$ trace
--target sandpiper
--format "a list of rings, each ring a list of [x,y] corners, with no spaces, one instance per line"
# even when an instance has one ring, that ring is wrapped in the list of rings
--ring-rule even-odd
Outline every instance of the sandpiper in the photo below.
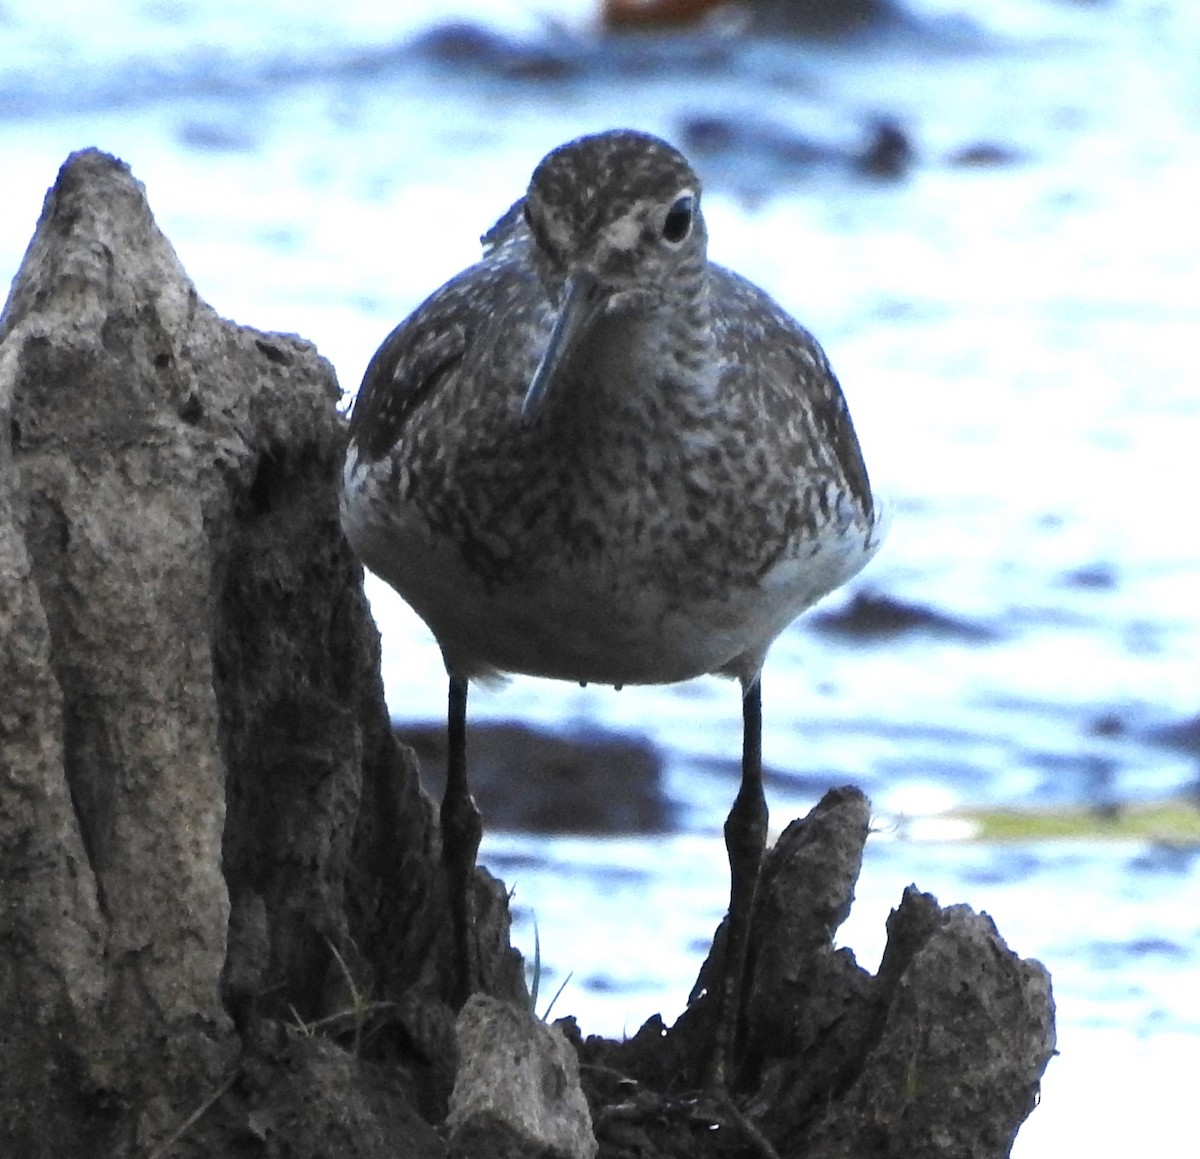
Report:
[[[536,168],[527,191],[483,238],[484,257],[438,290],[388,336],[369,365],[350,420],[342,509],[344,532],[363,561],[409,602],[437,637],[449,677],[449,773],[440,813],[464,996],[474,976],[469,884],[482,828],[465,772],[467,682],[516,673],[617,686],[672,683],[715,672],[742,685],[744,735],[741,785],[724,829],[731,870],[729,922],[708,1084],[723,1089],[737,1031],[749,922],[765,840],[767,812],[761,777],[761,669],[770,644],[802,611],[856,574],[878,549],[882,531],[863,458],[840,386],[816,340],[760,289],[707,257],[699,178],[676,148],[646,133],[622,130],[582,137],[550,152]]]

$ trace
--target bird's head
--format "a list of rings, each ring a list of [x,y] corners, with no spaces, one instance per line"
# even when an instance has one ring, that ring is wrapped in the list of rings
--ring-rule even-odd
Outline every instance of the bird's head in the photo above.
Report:
[[[574,140],[547,155],[534,172],[522,209],[534,241],[535,263],[557,312],[546,349],[527,391],[521,412],[524,423],[531,426],[557,375],[601,316],[609,313],[652,311],[702,274],[706,256],[706,233],[700,209],[700,181],[684,157],[668,143],[648,134],[632,131],[612,131]]]

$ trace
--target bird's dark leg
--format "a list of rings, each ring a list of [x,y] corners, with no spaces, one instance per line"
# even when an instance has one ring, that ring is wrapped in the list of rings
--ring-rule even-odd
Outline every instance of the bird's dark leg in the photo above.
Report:
[[[447,776],[440,814],[442,837],[442,857],[447,880],[453,921],[456,976],[452,997],[456,1005],[464,1003],[479,983],[475,924],[473,879],[476,856],[482,833],[481,815],[470,792],[466,766],[466,716],[468,683],[466,679],[451,676],[449,683],[448,708],[448,753]]]
[[[731,873],[731,893],[713,1049],[705,1077],[705,1087],[711,1095],[727,1093],[730,1067],[733,1061],[744,999],[743,989],[752,911],[766,839],[768,812],[762,782],[761,745],[761,691],[759,677],[755,676],[753,680],[743,684],[743,753],[741,786],[726,822],[724,831]]]

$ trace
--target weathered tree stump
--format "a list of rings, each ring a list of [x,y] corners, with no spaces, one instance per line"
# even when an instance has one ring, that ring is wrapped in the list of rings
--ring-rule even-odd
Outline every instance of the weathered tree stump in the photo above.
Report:
[[[70,157],[51,192],[0,322],[0,1155],[25,1157],[380,1156],[591,1154],[577,1121],[537,1133],[576,1080],[553,1043],[523,1073],[548,1075],[538,1108],[514,1107],[513,1123],[490,1135],[471,1114],[457,1051],[480,1038],[468,1015],[494,1026],[515,1021],[476,1002],[458,1030],[445,996],[451,945],[434,810],[420,790],[412,755],[393,740],[380,684],[378,641],[336,513],[343,434],[334,372],[306,341],[227,323],[199,299],[126,166],[94,150]],[[1054,1041],[1047,974],[1010,954],[986,919],[911,892],[893,917],[887,958],[873,979],[830,942],[848,907],[866,833],[866,800],[844,790],[790,830],[771,856],[758,912],[739,1089],[752,1117],[783,1155],[1003,1156],[1031,1106]],[[651,1023],[629,1043],[577,1042],[601,1155],[751,1153],[735,1130],[699,1130],[689,1095],[705,1051],[710,1005],[701,993],[670,1033]],[[477,883],[484,990],[526,1012],[520,959],[510,947],[504,889],[481,870]],[[524,1031],[516,1018],[513,1040],[539,1051],[546,1035]],[[487,1074],[489,1116],[506,1103]]]

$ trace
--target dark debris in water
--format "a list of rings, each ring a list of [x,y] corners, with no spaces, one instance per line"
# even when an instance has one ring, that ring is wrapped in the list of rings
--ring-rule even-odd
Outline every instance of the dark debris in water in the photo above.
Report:
[[[468,73],[520,82],[557,82],[576,79],[604,79],[657,76],[676,72],[692,76],[714,75],[736,67],[732,39],[693,34],[615,40],[576,36],[553,30],[543,37],[519,37],[474,23],[459,21],[438,25],[417,36],[407,47],[411,57],[437,67],[453,69],[458,76]]]
[[[1125,736],[1128,731],[1127,723],[1121,715],[1113,710],[1100,713],[1089,722],[1086,729],[1088,735],[1105,738],[1119,738]]]
[[[785,32],[795,35],[821,37],[839,37],[866,33],[908,22],[909,18],[903,7],[888,0],[757,0],[749,6],[754,27],[773,32]]]
[[[736,15],[727,25],[769,32],[802,37],[841,38],[872,32],[907,20],[904,9],[888,0],[756,0],[735,6],[724,0],[602,0],[600,7],[603,24],[612,32],[654,29],[676,29],[712,22],[714,18],[736,8]]]
[[[1124,941],[1095,941],[1085,948],[1093,963],[1101,968],[1116,969],[1125,968],[1129,959],[1157,958],[1165,960],[1186,961],[1191,955],[1189,948],[1169,939],[1160,937],[1143,937]]]
[[[820,139],[755,116],[708,112],[683,117],[676,130],[676,138],[685,152],[706,162],[706,172],[716,172],[743,189],[768,188],[802,173],[819,169],[837,170],[883,180],[899,179],[909,171],[917,156],[907,129],[888,115],[868,121],[859,140]]]
[[[951,166],[963,168],[995,168],[1013,164],[1023,159],[1022,154],[1010,146],[996,141],[978,141],[961,146],[948,154],[947,161]]]
[[[198,152],[211,153],[252,153],[262,145],[260,136],[243,125],[232,121],[224,123],[187,119],[180,123],[176,131],[177,140],[184,147]]]
[[[1163,725],[1147,730],[1144,738],[1150,742],[1200,757],[1200,714],[1174,723]]]
[[[1096,562],[1068,570],[1061,575],[1060,580],[1063,586],[1087,590],[1105,591],[1115,589],[1118,585],[1118,575],[1115,566],[1102,562]]]
[[[409,47],[415,56],[434,64],[460,70],[464,68],[515,80],[536,81],[560,81],[582,74],[586,63],[580,45],[564,39],[536,41],[509,36],[481,25],[463,21],[456,21],[436,26],[418,36]]]
[[[897,120],[887,116],[877,118],[870,127],[870,135],[866,145],[854,158],[854,165],[860,173],[873,178],[893,180],[905,176],[916,160],[916,151],[909,134]]]
[[[910,603],[879,593],[859,590],[843,607],[815,612],[805,621],[809,627],[818,632],[866,641],[892,638],[909,632],[922,633],[970,644],[989,643],[998,637],[993,630],[923,605]]]
[[[653,744],[635,737],[592,731],[569,737],[552,736],[516,723],[472,723],[468,736],[472,788],[488,828],[546,833],[647,834],[674,830],[674,808],[664,789],[664,760]],[[395,726],[396,737],[417,753],[423,787],[439,801],[443,790],[446,759],[445,727],[439,724]]]
[[[1165,874],[1190,875],[1193,865],[1200,856],[1200,841],[1190,844],[1160,840],[1149,845],[1130,861],[1129,868],[1133,872],[1158,876]]]

